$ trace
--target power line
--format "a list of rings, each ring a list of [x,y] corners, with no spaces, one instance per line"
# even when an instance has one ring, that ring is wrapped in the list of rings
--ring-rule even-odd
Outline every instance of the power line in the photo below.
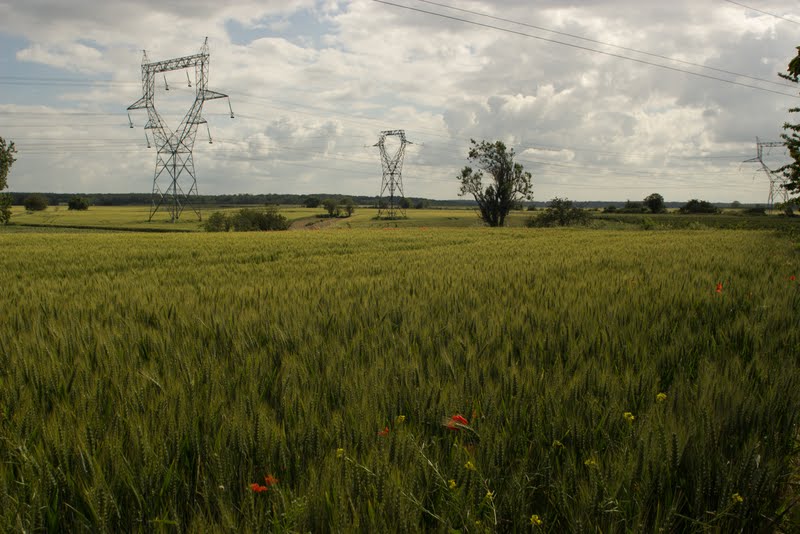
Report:
[[[686,74],[706,79],[723,82],[729,84],[799,99],[800,95],[792,94],[740,82],[706,74],[691,71],[632,57],[596,49],[584,46],[548,38],[507,28],[470,20],[445,14],[390,2],[385,0],[371,0],[374,2],[455,21],[504,32],[520,36],[591,52],[656,67],[663,69]]]
[[[471,10],[459,8],[428,0],[416,0],[420,2],[495,20],[510,23],[576,39],[597,44],[661,59],[713,71],[749,79],[782,87],[786,87],[790,88],[795,86],[745,74],[700,64],[676,58],[609,43],[602,41],[573,34],[505,18],[494,16]]]
[[[800,24],[798,21],[791,19],[772,13],[759,9],[750,6],[731,0],[722,0],[732,4],[733,4],[770,16],[790,22],[797,24]]]

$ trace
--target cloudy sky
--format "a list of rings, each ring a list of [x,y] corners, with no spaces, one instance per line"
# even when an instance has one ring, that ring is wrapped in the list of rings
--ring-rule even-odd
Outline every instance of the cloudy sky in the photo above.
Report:
[[[204,127],[198,133],[195,158],[200,193],[311,193],[378,194],[382,174],[376,141],[381,130],[404,129],[409,140],[403,173],[406,195],[441,199],[458,198],[457,172],[465,165],[470,138],[503,141],[515,148],[518,160],[534,175],[534,194],[537,201],[559,196],[577,200],[638,200],[656,191],[674,202],[696,198],[716,201],[766,202],[769,188],[765,175],[745,160],[756,156],[755,138],[777,142],[790,107],[800,106],[800,89],[778,78],[800,44],[800,8],[796,0],[671,0],[518,0],[490,1],[352,0],[213,1],[207,0],[0,0],[0,136],[16,141],[19,154],[9,179],[12,191],[97,192],[150,192],[156,152],[145,140],[145,112],[132,112],[133,130],[125,108],[141,97],[142,48],[152,62],[197,53],[207,36],[211,55],[209,88],[229,94],[236,118],[232,120],[225,100],[206,101],[204,111],[213,141]],[[195,97],[181,70],[157,79],[156,107],[175,128]],[[784,150],[765,150],[765,163],[775,168],[786,161]]]

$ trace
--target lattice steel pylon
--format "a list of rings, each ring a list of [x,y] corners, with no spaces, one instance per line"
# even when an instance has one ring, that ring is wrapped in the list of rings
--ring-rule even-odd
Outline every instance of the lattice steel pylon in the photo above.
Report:
[[[379,147],[381,158],[383,175],[379,200],[378,218],[395,219],[399,211],[401,217],[405,217],[405,209],[400,206],[399,199],[403,197],[402,169],[406,145],[414,144],[406,139],[404,130],[388,130],[381,132],[378,142],[374,146]],[[386,137],[395,136],[399,138],[400,142],[399,146],[394,154],[388,154],[385,144]],[[388,190],[388,205],[385,209],[381,206]]]
[[[767,166],[763,160],[763,148],[784,147],[786,143],[780,142],[762,142],[756,136],[757,152],[757,157],[746,160],[745,163],[751,162],[760,163],[762,169],[766,174],[770,184],[770,188],[768,198],[768,209],[772,209],[774,204],[774,200],[776,192],[781,195],[783,203],[788,202],[788,190],[784,187],[785,179],[779,172],[772,170]]]
[[[163,204],[168,211],[172,222],[178,221],[186,205],[191,206],[191,197],[198,195],[196,175],[193,158],[193,150],[198,127],[204,123],[208,129],[207,121],[202,117],[202,109],[205,101],[230,97],[228,95],[207,89],[210,57],[207,38],[198,54],[156,62],[150,62],[145,50],[143,55],[142,70],[143,96],[128,108],[128,110],[147,109],[148,121],[144,127],[149,149],[150,140],[146,130],[151,130],[154,143],[157,149],[157,157],[153,180],[152,203],[148,220],[150,221]],[[195,101],[175,131],[170,130],[154,107],[156,74],[192,68],[195,70]],[[193,212],[202,220],[199,210],[192,205]],[[235,117],[228,99],[231,117]],[[129,115],[130,127],[133,128],[133,123]],[[209,143],[211,138],[209,129]],[[187,72],[190,87],[189,73]]]

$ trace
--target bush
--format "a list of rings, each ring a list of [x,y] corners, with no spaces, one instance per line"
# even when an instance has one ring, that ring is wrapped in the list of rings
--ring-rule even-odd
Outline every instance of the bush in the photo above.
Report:
[[[613,213],[617,212],[618,208],[616,207],[618,206],[610,205],[605,208],[604,207],[603,213]]]
[[[579,208],[573,207],[573,202],[565,198],[563,199],[556,197],[549,202],[547,208],[541,216],[529,218],[526,222],[526,226],[531,227],[568,226],[575,224],[587,224],[590,217],[589,213]]]
[[[682,213],[702,214],[704,213],[711,214],[718,213],[719,209],[709,202],[703,200],[693,199],[678,210]]]
[[[215,212],[208,217],[204,224],[205,230],[209,232],[226,232],[230,230],[231,226],[231,221],[229,217],[222,212]]]
[[[742,214],[750,216],[767,216],[766,208],[762,207],[751,207],[743,210]]]
[[[24,199],[23,204],[26,210],[31,211],[40,211],[45,210],[48,206],[48,199],[44,195],[38,194],[32,194]]]
[[[248,208],[243,208],[231,216],[227,216],[221,212],[215,212],[208,219],[204,225],[205,230],[211,232],[221,232],[228,231],[232,228],[235,231],[262,231],[287,230],[290,226],[288,219],[279,213],[277,208],[273,206],[269,206],[263,210]]]
[[[89,201],[85,197],[75,196],[68,201],[68,210],[76,210],[83,211],[88,210],[89,206]]]

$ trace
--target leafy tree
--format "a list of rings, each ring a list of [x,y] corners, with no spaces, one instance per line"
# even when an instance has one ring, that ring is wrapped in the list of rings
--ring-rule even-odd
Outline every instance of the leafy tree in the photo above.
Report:
[[[248,208],[244,208],[240,210],[230,218],[230,226],[236,231],[256,231],[287,230],[290,224],[287,218],[279,213],[278,209],[273,206],[269,206],[263,210]]]
[[[351,216],[355,210],[355,205],[352,199],[346,196],[341,203],[343,208],[346,213],[347,217]]]
[[[422,199],[417,201],[414,205],[414,209],[423,209],[428,208],[429,204],[426,200],[422,200]]]
[[[644,204],[653,214],[661,213],[665,212],[665,204],[663,196],[657,193],[653,193],[644,199]]]
[[[336,199],[332,198],[326,198],[322,203],[324,208],[328,213],[330,217],[337,217],[339,214],[339,203]]]
[[[573,206],[573,202],[565,198],[556,197],[549,202],[547,208],[542,214],[537,217],[530,217],[526,223],[528,227],[542,226],[546,227],[551,226],[567,226],[575,224],[587,224],[589,217],[589,213],[584,210]]]
[[[678,210],[682,213],[690,213],[694,214],[703,213],[718,213],[719,209],[709,202],[704,200],[692,199],[683,206]]]
[[[784,186],[791,194],[800,194],[800,124],[794,124],[785,122],[783,128],[786,132],[780,135],[784,141],[790,156],[794,161],[784,166],[779,169],[782,173],[786,180]],[[798,55],[789,62],[787,69],[787,74],[779,73],[779,76],[794,83],[800,83],[800,47],[797,47]],[[789,113],[796,113],[800,112],[800,107],[789,108]],[[791,201],[798,202],[799,198],[796,195]]]
[[[474,163],[480,169],[474,170],[469,166],[465,166],[458,177],[461,183],[460,196],[471,194],[477,203],[482,220],[488,225],[494,227],[503,226],[507,215],[518,200],[531,200],[533,195],[531,174],[523,169],[522,165],[513,161],[515,150],[506,148],[505,144],[500,141],[492,143],[484,141],[477,143],[473,138],[468,155],[469,161]],[[484,187],[483,180],[484,171],[492,176],[492,183]]]
[[[742,206],[740,202],[735,200],[730,205],[731,208],[738,209]]]
[[[410,209],[412,204],[410,200],[404,197],[402,198],[401,198],[399,202],[399,206],[400,208],[405,210]]]
[[[88,200],[84,197],[78,196],[73,196],[68,202],[68,210],[76,210],[83,211],[88,210],[89,206]]]
[[[24,199],[23,204],[26,210],[31,211],[40,211],[45,210],[48,206],[48,201],[46,197],[41,194],[36,193],[30,195]]]
[[[217,211],[211,214],[204,223],[205,230],[209,232],[226,232],[230,230],[231,226],[231,220],[225,213]]]
[[[307,197],[303,202],[303,206],[307,208],[318,208],[321,203],[320,199],[312,196],[313,197]]]
[[[5,139],[0,136],[0,191],[7,189],[7,178],[12,165],[17,160],[13,155],[17,152],[13,141],[7,143]],[[0,224],[7,224],[10,219],[11,213],[10,207],[11,205],[11,197],[7,194],[0,194]]]

